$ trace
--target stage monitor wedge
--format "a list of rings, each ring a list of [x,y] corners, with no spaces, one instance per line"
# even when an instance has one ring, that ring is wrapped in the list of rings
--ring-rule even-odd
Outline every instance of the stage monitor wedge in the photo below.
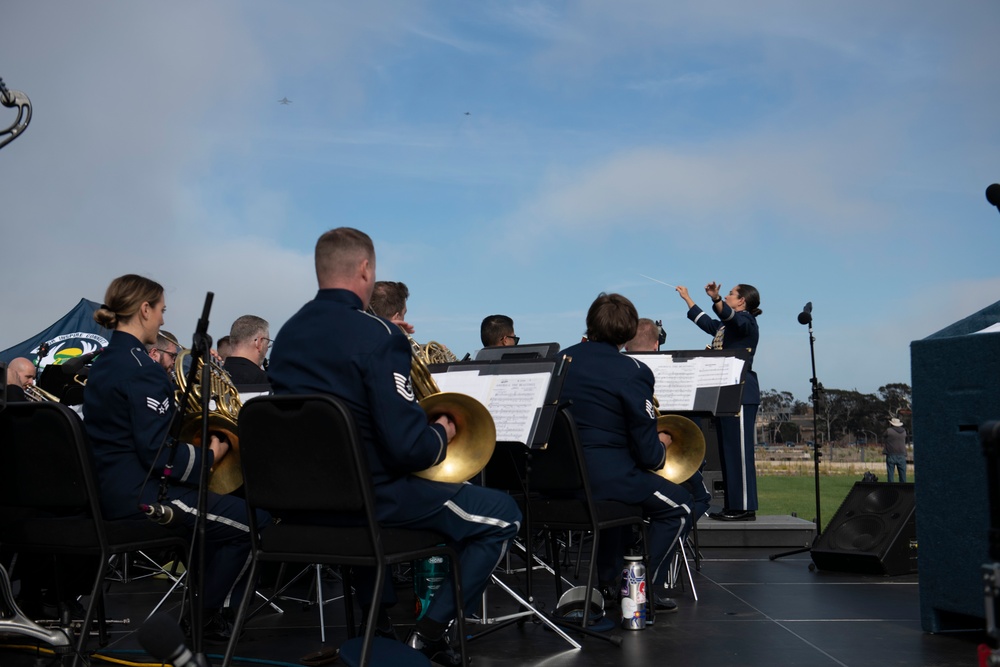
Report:
[[[811,551],[812,559],[818,568],[825,570],[882,575],[899,575],[917,572],[917,548],[914,487],[913,483],[856,482]]]

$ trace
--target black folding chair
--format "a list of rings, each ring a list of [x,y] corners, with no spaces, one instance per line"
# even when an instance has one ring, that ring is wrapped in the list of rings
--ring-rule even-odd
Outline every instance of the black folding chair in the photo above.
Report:
[[[97,479],[80,419],[72,410],[56,402],[8,403],[0,415],[0,458],[4,466],[4,479],[0,486],[0,543],[19,554],[49,554],[73,556],[97,556],[99,564],[94,577],[73,663],[78,665],[90,634],[90,625],[97,615],[100,646],[108,644],[102,583],[109,570],[111,556],[142,550],[176,550],[186,554],[187,540],[182,531],[145,520],[105,520],[101,515]],[[0,623],[0,630],[18,630]]]
[[[366,454],[360,442],[351,413],[339,400],[329,395],[254,397],[243,406],[238,420],[245,493],[251,523],[252,561],[249,582],[253,582],[260,562],[325,563],[376,569],[374,601],[381,599],[387,566],[437,555],[450,558],[457,612],[457,629],[462,657],[466,663],[464,612],[458,561],[446,538],[437,532],[383,527],[377,522]],[[378,603],[370,605],[359,663],[366,666],[371,658]],[[249,594],[243,597],[223,665],[230,665],[248,609]],[[263,509],[282,519],[261,530],[255,524],[255,509]],[[354,637],[353,602],[348,581],[344,581],[349,637]],[[319,513],[354,525],[319,525],[307,519]]]
[[[567,408],[562,408],[557,413],[546,449],[533,452],[531,476],[533,496],[528,500],[533,524],[548,531],[552,565],[554,569],[557,601],[562,594],[562,578],[560,570],[559,543],[552,538],[552,532],[561,530],[590,532],[592,536],[588,573],[585,585],[588,591],[583,600],[589,600],[589,590],[595,583],[596,561],[601,530],[624,526],[637,525],[641,531],[644,550],[649,548],[641,507],[614,501],[593,500],[582,447],[575,421]],[[580,625],[586,630],[590,615],[590,605],[585,603]],[[652,619],[654,604],[650,603],[647,609]],[[645,562],[649,563],[648,552],[644,557]],[[606,639],[608,635],[596,635]]]

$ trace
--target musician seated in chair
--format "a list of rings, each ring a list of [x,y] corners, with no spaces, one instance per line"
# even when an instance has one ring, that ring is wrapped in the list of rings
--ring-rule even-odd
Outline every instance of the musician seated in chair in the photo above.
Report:
[[[174,335],[166,330],[160,330],[157,335],[155,343],[146,345],[147,351],[151,358],[159,364],[165,371],[173,382],[175,378],[174,373],[176,360],[182,349]]]
[[[18,357],[11,360],[7,366],[6,375],[6,401],[11,402],[22,402],[28,400],[24,390],[35,382],[37,372],[36,368],[30,360],[24,357]]]
[[[654,377],[650,368],[637,359],[620,353],[623,346],[635,337],[638,321],[636,309],[628,299],[618,294],[600,294],[588,310],[586,340],[559,352],[573,359],[564,381],[560,399],[570,401],[570,410],[577,424],[594,500],[612,500],[641,506],[649,522],[647,575],[658,611],[676,611],[676,603],[660,594],[667,578],[670,559],[679,541],[685,537],[697,519],[707,510],[709,496],[702,483],[697,503],[691,492],[653,472],[664,466],[671,439],[668,433],[657,434],[657,414],[653,402]],[[614,530],[602,532],[597,561],[599,584],[609,602],[614,599],[623,560],[623,537]]]
[[[496,314],[485,317],[481,324],[481,341],[484,347],[507,346],[513,346],[517,345],[520,339],[515,333],[513,319],[508,316],[499,314]]]
[[[373,313],[392,322],[403,329],[406,333],[411,334],[415,333],[414,327],[406,321],[407,307],[407,301],[409,297],[409,289],[404,283],[396,281],[377,281],[374,287],[368,310]]]
[[[161,502],[159,477],[169,459],[168,447],[160,451],[175,411],[174,387],[162,368],[148,354],[144,346],[154,344],[163,321],[165,306],[163,286],[139,275],[127,275],[114,279],[106,291],[104,304],[94,313],[94,320],[113,331],[110,343],[91,368],[84,400],[85,428],[91,442],[100,495],[101,508],[105,519],[143,519],[141,507],[159,505],[173,518],[163,520],[193,529],[199,509],[197,484],[203,455],[210,457],[209,466],[219,462],[229,451],[228,441],[213,434],[208,448],[178,442],[174,447],[173,472]],[[203,602],[206,620],[203,637],[207,641],[228,641],[230,625],[221,608],[235,606],[246,585],[238,582],[248,570],[251,543],[244,500],[208,492]],[[265,525],[270,518],[261,513],[257,525]]]
[[[233,322],[229,335],[231,350],[224,362],[223,368],[229,373],[233,383],[238,388],[245,385],[264,385],[268,383],[268,376],[262,366],[268,351],[273,343],[269,333],[269,323],[262,318],[252,315],[243,315]]]
[[[354,416],[360,440],[367,451],[379,523],[387,526],[438,531],[454,544],[460,563],[464,601],[469,610],[475,605],[520,525],[521,514],[514,500],[504,492],[472,485],[432,481],[411,475],[441,462],[456,431],[454,421],[446,414],[431,422],[416,401],[411,382],[411,344],[399,327],[367,311],[375,284],[376,255],[370,237],[352,228],[338,228],[321,235],[314,254],[320,292],[281,327],[272,355],[269,373],[275,394],[329,393],[345,401]],[[457,612],[450,577],[436,593],[425,615],[418,620],[406,643],[439,664],[458,665],[461,660],[444,635]],[[371,609],[374,578],[371,572],[358,572],[359,599]],[[391,585],[386,587],[379,617],[380,634],[393,634],[385,608],[395,601]]]

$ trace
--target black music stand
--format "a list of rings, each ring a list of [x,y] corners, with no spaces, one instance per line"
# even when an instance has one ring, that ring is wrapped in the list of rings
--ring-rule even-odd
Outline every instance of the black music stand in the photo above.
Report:
[[[550,343],[527,344],[512,346],[494,346],[482,348],[475,357],[475,361],[508,360],[525,360],[555,357],[560,348],[559,343]]]
[[[448,373],[475,372],[482,390],[477,397],[501,423],[498,427],[498,440],[493,456],[483,472],[485,486],[524,494],[526,499],[530,491],[530,471],[531,451],[546,446],[558,408],[559,397],[569,357],[540,357],[536,355],[529,359],[500,359],[434,364],[429,367],[442,391],[449,391]],[[531,580],[532,566],[531,523],[526,502],[523,511],[523,527],[525,531],[526,591],[527,599],[521,596],[495,574],[491,574],[491,581],[521,605],[523,611],[493,619],[488,617],[484,591],[482,619],[467,619],[467,622],[491,626],[470,636],[470,640],[487,635],[531,616],[535,617],[577,649],[583,648],[548,616],[534,607]],[[511,391],[510,382],[520,376],[549,375],[544,397],[539,404],[524,405],[516,388]],[[516,350],[519,346],[487,349]],[[511,439],[516,432],[521,432],[520,440]]]

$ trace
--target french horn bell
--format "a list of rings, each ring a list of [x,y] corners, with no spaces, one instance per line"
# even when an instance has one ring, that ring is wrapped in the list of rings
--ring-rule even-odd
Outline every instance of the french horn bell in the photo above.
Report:
[[[656,420],[657,433],[665,431],[671,435],[672,443],[667,449],[665,463],[662,468],[653,472],[669,481],[680,484],[686,481],[699,470],[705,458],[706,444],[703,432],[694,421],[679,415],[659,415]]]

